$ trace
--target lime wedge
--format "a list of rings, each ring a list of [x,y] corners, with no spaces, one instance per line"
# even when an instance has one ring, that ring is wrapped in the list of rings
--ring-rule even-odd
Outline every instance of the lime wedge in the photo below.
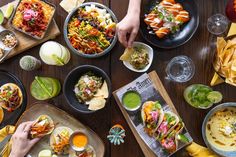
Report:
[[[2,10],[0,8],[0,23],[1,25],[4,21],[4,16]]]
[[[213,103],[219,103],[222,99],[223,97],[221,93],[217,91],[211,91],[213,92],[209,92],[207,96],[207,99]]]
[[[11,3],[9,3],[6,10],[4,14],[5,18],[9,19],[11,16],[14,10],[14,5]]]
[[[182,134],[178,134],[177,137],[177,139],[184,143],[188,143],[189,141],[189,140],[186,136]]]

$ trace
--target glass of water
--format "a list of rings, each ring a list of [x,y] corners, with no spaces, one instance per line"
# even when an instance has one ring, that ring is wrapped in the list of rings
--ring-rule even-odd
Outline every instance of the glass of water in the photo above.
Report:
[[[207,28],[209,32],[215,35],[220,35],[224,33],[228,28],[229,22],[227,18],[228,17],[223,16],[225,15],[220,14],[216,14],[208,18],[207,23]]]
[[[166,71],[168,79],[169,79],[176,82],[186,82],[190,80],[194,75],[195,71],[195,66],[193,62],[189,57],[182,55],[180,56],[174,57],[168,64],[166,68]]]

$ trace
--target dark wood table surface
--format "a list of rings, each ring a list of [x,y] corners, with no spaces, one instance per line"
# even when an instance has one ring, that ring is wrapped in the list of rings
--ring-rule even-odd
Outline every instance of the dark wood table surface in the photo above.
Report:
[[[199,9],[200,22],[199,26],[194,36],[184,45],[170,50],[160,49],[153,47],[155,51],[153,63],[149,71],[156,70],[168,93],[195,142],[204,145],[204,142],[201,135],[201,128],[204,117],[209,110],[202,110],[196,109],[188,105],[184,100],[182,95],[185,87],[194,83],[201,83],[209,85],[214,72],[212,65],[213,56],[215,51],[215,45],[216,37],[209,33],[206,26],[207,18],[216,13],[220,13],[224,14],[226,0],[195,0]],[[117,42],[116,46],[111,51],[108,55],[102,57],[97,59],[87,59],[77,56],[72,53],[71,61],[66,66],[60,67],[43,64],[41,69],[33,72],[26,72],[19,68],[19,59],[25,55],[31,55],[39,58],[39,45],[19,55],[8,60],[4,63],[0,65],[0,69],[5,69],[17,75],[22,81],[27,91],[28,101],[28,107],[32,106],[33,103],[37,101],[31,96],[29,91],[30,85],[36,75],[41,76],[46,76],[58,78],[63,83],[66,76],[72,69],[80,65],[91,64],[103,69],[110,77],[112,81],[112,87],[113,91],[137,78],[140,74],[129,71],[122,63],[119,59],[124,50],[123,46]],[[102,139],[106,148],[105,157],[143,157],[144,155],[141,150],[126,122],[113,97],[103,110],[88,115],[79,113],[69,107],[62,92],[59,96],[49,101],[51,103],[72,115],[95,131]],[[196,67],[196,71],[194,76],[188,83],[178,83],[172,82],[166,79],[165,67],[172,57],[178,56],[179,55],[186,55],[192,58]],[[125,143],[119,146],[114,146],[109,143],[106,137],[111,126],[117,123],[122,124],[126,130],[126,134]],[[128,5],[128,0],[98,0],[96,1],[102,3],[111,8],[120,21],[125,16]],[[231,102],[236,100],[236,88],[227,84],[222,84],[213,88],[223,93],[223,102]],[[63,31],[63,24],[67,14],[59,5],[60,0],[48,0],[57,6],[57,10],[55,15],[55,19],[61,31]],[[66,45],[62,34],[55,39],[59,43]],[[181,151],[172,156],[187,156],[184,151]],[[0,0],[0,6],[7,4],[11,0]],[[137,41],[144,41],[140,34],[136,38]],[[147,1],[147,0],[143,2],[143,7]]]

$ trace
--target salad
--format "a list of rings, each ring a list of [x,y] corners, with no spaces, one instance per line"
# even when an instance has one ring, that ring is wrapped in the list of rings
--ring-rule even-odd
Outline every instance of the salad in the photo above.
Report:
[[[113,39],[115,35],[115,28],[116,24],[113,20],[111,16],[107,11],[106,9],[102,9],[96,6],[95,7],[95,3],[84,7],[80,7],[76,13],[69,22],[68,25],[68,38],[72,46],[81,53],[88,54],[97,54],[101,53],[107,48],[110,46]]]

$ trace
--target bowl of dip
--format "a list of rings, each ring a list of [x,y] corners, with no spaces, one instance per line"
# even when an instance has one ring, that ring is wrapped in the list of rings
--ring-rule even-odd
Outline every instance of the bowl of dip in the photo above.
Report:
[[[202,128],[202,134],[205,144],[206,142],[207,147],[211,149],[213,151],[221,156],[228,157],[235,157],[236,155],[236,103],[234,102],[232,103],[224,103],[213,108],[206,116],[203,123]]]
[[[77,152],[81,152],[85,150],[87,148],[89,141],[88,137],[84,132],[80,131],[76,131],[70,136],[70,140],[69,140],[71,148],[75,151]]]
[[[141,95],[136,91],[132,90],[131,91],[127,91],[122,97],[122,104],[124,108],[128,111],[132,111],[130,112],[138,110],[141,107],[142,101]]]

